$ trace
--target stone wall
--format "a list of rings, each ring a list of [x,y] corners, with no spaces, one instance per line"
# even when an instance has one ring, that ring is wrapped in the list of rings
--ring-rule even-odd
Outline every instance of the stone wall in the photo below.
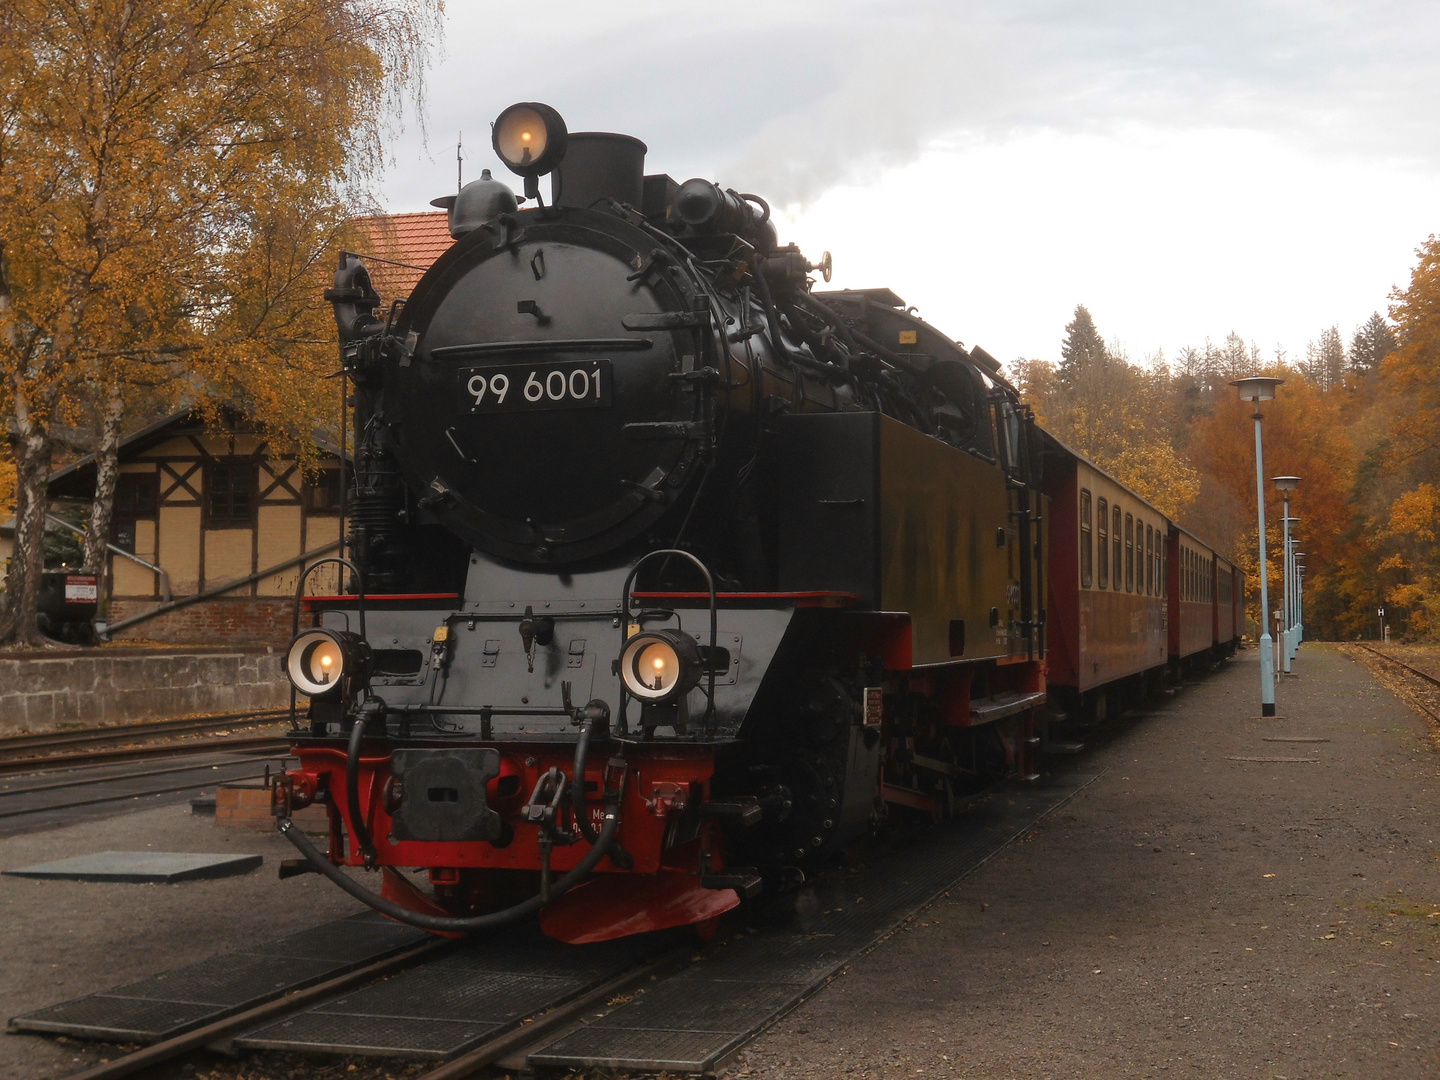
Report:
[[[115,635],[116,641],[137,640],[157,641],[186,645],[220,642],[236,645],[265,645],[281,648],[290,642],[293,599],[277,597],[227,597],[192,604],[139,623]],[[132,616],[156,608],[158,600],[116,599],[109,602],[106,619],[112,625]]]
[[[289,689],[280,669],[281,647],[221,647],[175,650],[111,647],[50,653],[0,652],[0,735],[203,714],[284,708],[289,703]]]

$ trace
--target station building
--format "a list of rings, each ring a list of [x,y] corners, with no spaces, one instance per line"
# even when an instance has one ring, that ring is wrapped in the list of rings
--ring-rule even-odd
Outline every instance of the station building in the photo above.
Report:
[[[122,439],[110,543],[126,553],[110,553],[103,610],[110,627],[171,601],[184,601],[209,592],[215,594],[120,630],[115,637],[189,644],[279,644],[289,639],[292,601],[301,569],[310,559],[336,554],[341,531],[341,485],[350,475],[336,447],[317,442],[317,467],[303,472],[294,457],[273,451],[252,422],[239,411],[227,410],[220,426],[189,409],[176,412]],[[451,244],[444,211],[365,218],[360,223],[369,240],[373,280],[386,305],[408,294],[425,269]],[[51,499],[93,499],[96,465],[92,454],[56,471],[48,484]],[[315,572],[311,591],[332,592],[340,585],[333,567]],[[0,563],[9,558],[13,545],[13,528],[0,530]],[[335,416],[316,419],[334,425]]]

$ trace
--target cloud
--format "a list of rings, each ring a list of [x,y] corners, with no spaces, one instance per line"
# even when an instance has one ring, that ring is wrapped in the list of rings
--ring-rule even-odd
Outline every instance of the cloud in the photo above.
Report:
[[[807,206],[829,188],[902,165],[953,137],[1004,139],[1030,130],[1101,131],[1132,122],[1182,129],[1225,126],[1271,133],[1334,154],[1395,156],[1440,163],[1436,118],[1440,113],[1440,5],[1411,2],[1344,4],[1291,0],[1219,0],[1201,5],[1118,0],[1081,3],[854,0],[742,0],[715,7],[678,7],[649,0],[619,6],[558,0],[526,9],[452,4],[445,61],[436,72],[431,97],[432,143],[448,147],[450,131],[465,129],[476,171],[489,164],[488,121],[511,100],[547,99],[578,127],[626,131],[650,143],[654,167],[760,190],[780,202]],[[424,159],[413,132],[399,147],[390,187],[409,202],[418,197],[405,174]]]

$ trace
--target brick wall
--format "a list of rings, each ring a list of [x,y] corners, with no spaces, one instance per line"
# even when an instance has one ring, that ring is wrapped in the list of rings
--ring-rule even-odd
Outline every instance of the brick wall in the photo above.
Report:
[[[195,646],[225,645],[266,645],[282,648],[290,642],[292,599],[280,597],[222,597],[175,610],[140,623],[115,635],[115,640],[149,640]],[[157,601],[117,599],[110,601],[107,616],[111,624],[156,607]]]
[[[281,708],[289,704],[288,685],[280,671],[281,647],[231,647],[174,651],[120,647],[49,653],[0,653],[0,735],[191,715]]]

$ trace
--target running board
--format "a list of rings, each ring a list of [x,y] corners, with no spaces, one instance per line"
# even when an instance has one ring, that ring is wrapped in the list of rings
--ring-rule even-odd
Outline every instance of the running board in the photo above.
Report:
[[[1044,704],[1048,695],[1043,691],[1023,693],[1014,693],[973,700],[971,704],[971,717],[973,725],[994,722]]]

